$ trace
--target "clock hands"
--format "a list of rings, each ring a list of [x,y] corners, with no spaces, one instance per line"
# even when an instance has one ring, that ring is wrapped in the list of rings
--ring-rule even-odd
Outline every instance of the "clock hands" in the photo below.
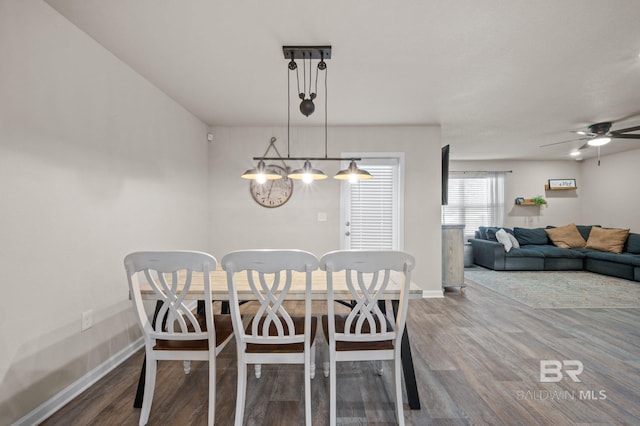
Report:
[[[268,192],[266,196],[266,199],[269,199],[271,192],[272,189],[274,184],[274,180],[270,180],[269,183],[270,183]]]

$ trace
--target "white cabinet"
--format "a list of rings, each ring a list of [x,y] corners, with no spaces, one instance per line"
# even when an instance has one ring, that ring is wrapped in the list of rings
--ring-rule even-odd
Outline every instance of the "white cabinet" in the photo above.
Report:
[[[464,234],[463,236],[464,225],[448,224],[442,224],[442,284],[443,288],[450,287],[459,287],[461,292],[464,292],[465,285],[464,278]]]

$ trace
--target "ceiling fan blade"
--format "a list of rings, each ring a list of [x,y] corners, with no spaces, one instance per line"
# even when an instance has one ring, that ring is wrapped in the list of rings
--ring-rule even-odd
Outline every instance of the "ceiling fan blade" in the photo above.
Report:
[[[640,139],[640,134],[620,134],[613,132],[615,133],[611,133],[611,137],[613,138],[620,139]]]
[[[611,132],[609,133],[616,135],[618,134],[632,132],[636,131],[640,131],[640,126],[633,126],[635,127],[631,127],[623,129],[618,129]]]
[[[556,145],[577,141],[591,139],[590,137],[581,137],[583,138],[579,138],[552,143],[542,145],[539,147],[544,147]]]
[[[578,148],[578,151],[590,148],[592,147],[587,143],[584,143],[581,147]]]

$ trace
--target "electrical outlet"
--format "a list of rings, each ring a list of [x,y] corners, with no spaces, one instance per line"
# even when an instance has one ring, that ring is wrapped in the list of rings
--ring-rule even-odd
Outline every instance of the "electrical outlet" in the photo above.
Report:
[[[81,320],[81,331],[84,331],[92,327],[93,323],[93,311],[91,310],[87,310],[82,313]]]

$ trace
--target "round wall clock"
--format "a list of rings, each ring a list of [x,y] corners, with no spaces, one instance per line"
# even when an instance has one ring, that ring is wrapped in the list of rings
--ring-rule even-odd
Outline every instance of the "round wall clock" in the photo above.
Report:
[[[261,206],[269,208],[273,208],[281,206],[287,202],[291,196],[293,191],[293,181],[287,177],[287,172],[284,168],[274,165],[266,166],[282,176],[282,179],[269,180],[265,183],[261,184],[252,179],[250,182],[250,192],[253,199]]]

